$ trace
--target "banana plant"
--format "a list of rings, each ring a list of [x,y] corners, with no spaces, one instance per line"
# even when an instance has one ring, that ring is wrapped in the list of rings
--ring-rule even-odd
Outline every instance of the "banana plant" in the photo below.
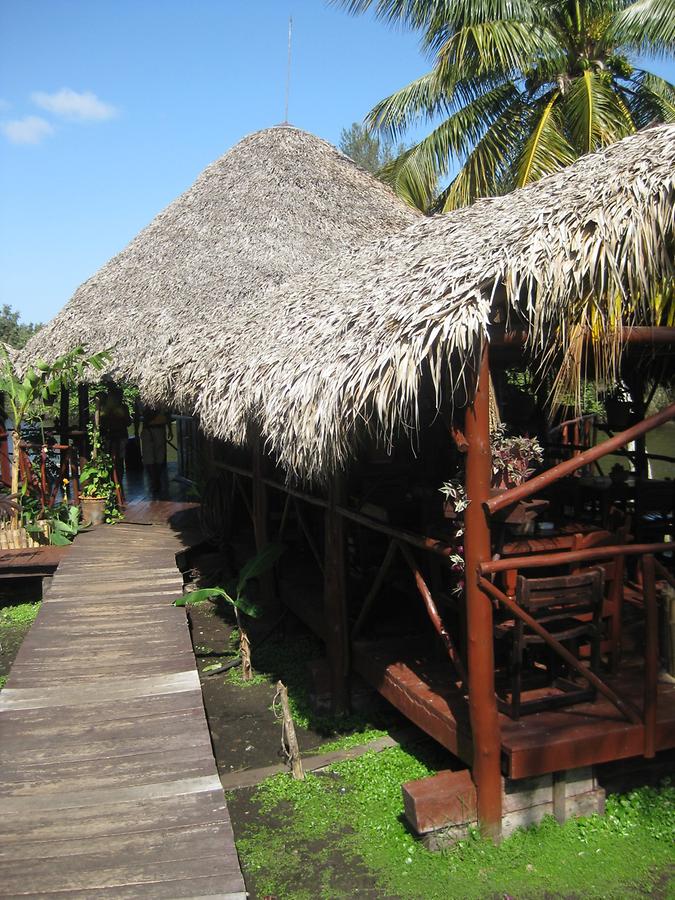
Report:
[[[260,617],[261,611],[248,597],[246,592],[248,584],[251,580],[256,579],[274,567],[283,552],[284,546],[277,544],[269,544],[255,556],[248,560],[241,569],[233,589],[229,591],[221,587],[211,587],[191,592],[175,600],[173,605],[179,607],[198,604],[220,597],[233,607],[239,635],[239,645],[241,660],[242,680],[251,680],[252,674],[250,639],[240,614],[255,618]]]

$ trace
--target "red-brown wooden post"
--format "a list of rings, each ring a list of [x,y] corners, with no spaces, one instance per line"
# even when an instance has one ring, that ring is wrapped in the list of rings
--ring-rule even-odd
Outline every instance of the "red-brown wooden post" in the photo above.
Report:
[[[269,544],[268,529],[268,501],[267,490],[264,480],[267,460],[264,454],[263,442],[258,434],[253,441],[252,470],[252,515],[254,530],[254,534],[257,552],[259,553]],[[272,571],[267,571],[260,578],[260,586],[262,598],[268,609],[274,598],[274,577]]]
[[[658,622],[658,614],[656,594],[655,561],[653,555],[649,554],[644,556],[642,560],[644,601],[645,605],[645,655],[644,710],[643,714],[644,722],[644,757],[653,758],[656,753],[656,739],[659,655]]]
[[[335,508],[343,504],[344,483],[342,478],[338,473],[333,479],[329,487],[328,504],[325,514],[324,611],[327,627],[326,633],[328,658],[330,667],[331,687],[331,703],[333,711],[337,713],[348,712],[350,705],[349,678],[349,639],[347,609],[345,535],[344,519]]]
[[[484,834],[497,840],[501,837],[502,793],[500,762],[501,743],[494,683],[493,615],[491,601],[478,586],[478,566],[491,558],[490,530],[483,504],[489,498],[492,470],[489,424],[489,372],[488,349],[486,344],[483,349],[476,392],[473,402],[466,410],[465,433],[469,446],[466,458],[466,486],[469,505],[465,513],[465,550],[469,708],[473,742],[473,776],[477,791],[479,824]]]
[[[79,428],[82,432],[80,447],[81,456],[88,457],[90,452],[88,432],[87,429],[90,422],[90,407],[89,388],[88,384],[78,384],[78,420]]]

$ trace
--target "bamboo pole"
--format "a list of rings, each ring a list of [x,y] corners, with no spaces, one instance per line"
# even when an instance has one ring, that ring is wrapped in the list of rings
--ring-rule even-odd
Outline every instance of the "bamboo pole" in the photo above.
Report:
[[[489,371],[488,350],[485,344],[482,352],[477,386],[473,403],[466,409],[464,434],[468,443],[466,459],[466,483],[469,505],[465,513],[465,554],[469,706],[473,745],[473,777],[476,785],[479,824],[484,834],[496,840],[501,837],[502,791],[500,764],[501,743],[494,682],[494,649],[492,604],[479,585],[477,575],[479,565],[489,560],[491,553],[490,531],[483,504],[489,497],[492,470],[489,425]]]

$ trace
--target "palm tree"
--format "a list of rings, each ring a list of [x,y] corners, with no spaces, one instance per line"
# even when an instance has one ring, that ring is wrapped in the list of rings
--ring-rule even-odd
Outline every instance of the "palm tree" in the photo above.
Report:
[[[334,0],[356,13],[374,6],[377,16],[422,32],[422,48],[432,56],[433,70],[378,103],[368,116],[367,123],[397,141],[413,122],[442,119],[430,134],[391,163],[384,174],[402,198],[424,209],[429,185],[447,176],[458,161],[462,167],[433,205],[445,211],[467,205],[478,197],[503,193],[536,180],[651,123],[675,121],[675,88],[666,80],[636,65],[636,56],[669,56],[675,48],[675,0],[409,0]]]

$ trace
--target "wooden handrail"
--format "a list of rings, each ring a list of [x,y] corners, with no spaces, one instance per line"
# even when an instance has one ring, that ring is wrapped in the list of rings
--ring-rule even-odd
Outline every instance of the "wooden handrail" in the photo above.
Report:
[[[614,558],[618,556],[653,554],[668,552],[675,552],[675,544],[671,542],[650,544],[612,545],[580,550],[555,553],[534,554],[526,556],[492,560],[480,565],[479,574],[485,575],[517,569],[534,568],[563,565],[572,563]]]
[[[580,468],[586,466],[659,426],[675,418],[675,402],[658,413],[642,421],[602,443],[581,453],[571,459],[562,462],[516,487],[486,501],[483,506],[491,516],[499,511],[533,495]]]
[[[456,552],[456,548],[441,541],[431,538],[404,531],[376,521],[362,514],[344,507],[337,507],[337,512],[345,518],[419,549],[430,551],[446,559]]]
[[[515,602],[484,577],[479,577],[478,581],[480,588],[498,601],[536,633],[572,668],[585,678],[600,692],[633,724],[640,724],[642,720],[639,712],[630,701],[625,701],[616,694],[611,688],[589,669],[585,666],[538,622]]]
[[[621,334],[620,340],[627,345],[662,344],[675,344],[675,328],[664,326],[627,326],[620,329]],[[490,326],[489,331],[491,347],[517,346],[524,346],[528,339],[528,333],[524,330],[508,332],[495,326]]]
[[[238,475],[245,477],[252,478],[253,474],[251,470],[232,464],[217,460],[215,460],[213,464],[216,468],[224,469]]]
[[[415,579],[416,585],[425,605],[427,613],[435,630],[443,642],[449,657],[464,686],[468,685],[466,669],[458,653],[451,636],[445,627],[434,601],[433,597],[411,552],[406,546],[399,543],[398,547],[410,569]]]

